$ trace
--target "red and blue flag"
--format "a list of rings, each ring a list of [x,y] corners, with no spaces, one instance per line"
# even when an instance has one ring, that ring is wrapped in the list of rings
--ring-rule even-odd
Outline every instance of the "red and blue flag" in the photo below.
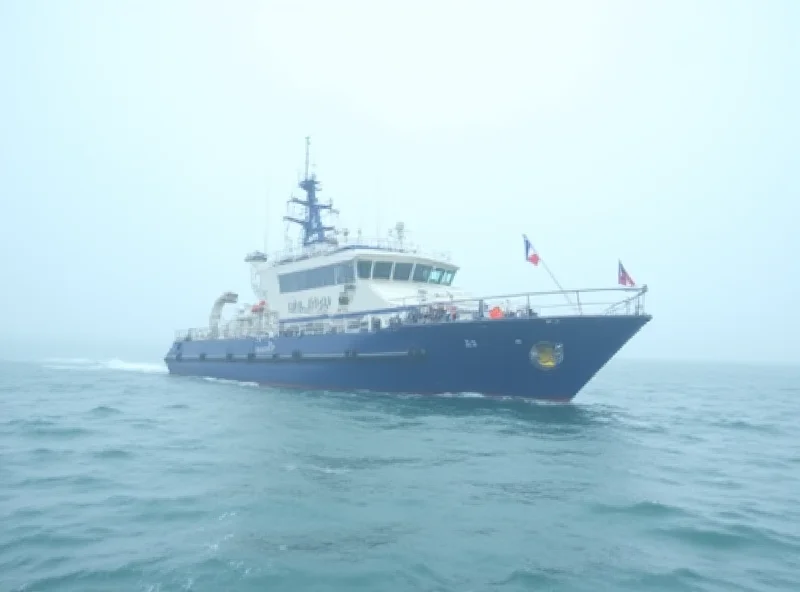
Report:
[[[635,283],[631,276],[628,273],[621,262],[622,261],[618,261],[618,282],[620,285],[634,287]]]
[[[525,259],[537,267],[540,261],[540,257],[529,240],[526,235],[523,234],[524,243],[525,247]]]

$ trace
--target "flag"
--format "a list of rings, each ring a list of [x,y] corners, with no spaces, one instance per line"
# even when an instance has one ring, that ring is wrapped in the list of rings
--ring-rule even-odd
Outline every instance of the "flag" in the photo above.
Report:
[[[620,285],[634,287],[635,283],[631,277],[625,269],[621,261],[618,261],[618,282]]]
[[[535,250],[533,246],[528,239],[526,235],[523,234],[525,249],[525,259],[529,262],[536,266],[538,266],[540,259],[539,255]]]

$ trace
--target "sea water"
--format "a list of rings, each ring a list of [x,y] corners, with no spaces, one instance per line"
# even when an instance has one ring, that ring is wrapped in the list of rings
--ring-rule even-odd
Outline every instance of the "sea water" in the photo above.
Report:
[[[800,591],[800,370],[794,368],[612,361],[570,405],[547,405],[469,397],[427,397],[291,391],[166,375],[162,365],[84,360],[45,360],[37,363],[0,363],[0,591],[330,591],[632,590]]]

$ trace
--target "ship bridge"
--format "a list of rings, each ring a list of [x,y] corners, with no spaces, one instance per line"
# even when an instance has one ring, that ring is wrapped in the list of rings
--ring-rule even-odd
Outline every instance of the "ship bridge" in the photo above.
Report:
[[[384,306],[396,298],[428,300],[430,294],[448,294],[461,293],[452,287],[459,267],[451,262],[449,253],[430,252],[408,241],[405,224],[399,221],[384,237],[364,239],[360,232],[354,237],[345,229],[339,230],[332,224],[324,222],[323,215],[336,214],[331,201],[325,204],[319,201],[320,185],[315,175],[309,173],[309,139],[306,138],[305,176],[298,184],[305,193],[304,199],[293,197],[286,202],[291,211],[283,220],[301,227],[301,235],[291,248],[269,255],[260,251],[250,252],[244,260],[251,266],[251,281],[255,294],[281,316],[296,314],[298,310],[318,313],[342,305],[353,311]]]

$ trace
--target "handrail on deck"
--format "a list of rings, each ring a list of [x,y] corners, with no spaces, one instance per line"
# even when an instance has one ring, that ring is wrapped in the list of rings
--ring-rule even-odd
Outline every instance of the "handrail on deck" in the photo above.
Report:
[[[268,254],[259,251],[251,253],[247,257],[258,254],[264,255],[267,262],[275,263],[287,263],[306,259],[317,255],[332,254],[347,248],[362,247],[366,249],[374,249],[389,252],[413,255],[450,262],[452,256],[446,252],[438,252],[425,249],[416,244],[403,240],[387,238],[361,238],[353,240],[349,237],[344,240],[339,240],[334,244],[319,244],[304,246],[300,240],[289,248]],[[254,262],[265,262],[259,259],[253,259]]]
[[[579,295],[584,293],[621,292],[634,293],[633,298],[643,295],[648,291],[647,285],[639,287],[599,288],[576,289],[547,291],[539,292],[525,292],[509,294],[504,294],[488,296],[481,296],[458,299],[451,299],[435,301],[431,301],[423,304],[428,304],[436,302],[455,304],[461,302],[471,302],[482,300],[495,300],[516,298],[563,295]],[[416,299],[416,297],[403,298],[393,299],[392,302]]]
[[[456,299],[438,299],[427,301],[415,299],[413,303],[398,302],[399,306],[366,311],[326,314],[298,315],[280,322],[274,310],[266,317],[252,317],[252,323],[247,319],[235,319],[220,327],[218,338],[255,337],[276,334],[287,329],[313,327],[323,332],[330,330],[356,331],[371,330],[375,318],[386,318],[390,324],[476,320],[496,309],[500,309],[500,316],[523,317],[548,317],[573,315],[542,315],[544,309],[569,307],[576,310],[578,316],[584,316],[588,307],[606,307],[590,314],[601,315],[645,315],[645,296],[648,290],[645,285],[640,287],[594,288],[520,293]],[[214,335],[208,327],[176,331],[176,341],[215,339]],[[611,302],[581,300],[580,295],[612,292],[630,294],[625,298]],[[566,303],[542,304],[531,302],[534,298],[565,295]],[[517,300],[515,307],[510,304],[512,300]],[[574,296],[575,301],[569,300],[568,295]],[[462,306],[471,302],[474,306]],[[407,317],[401,318],[401,313],[405,313]]]

